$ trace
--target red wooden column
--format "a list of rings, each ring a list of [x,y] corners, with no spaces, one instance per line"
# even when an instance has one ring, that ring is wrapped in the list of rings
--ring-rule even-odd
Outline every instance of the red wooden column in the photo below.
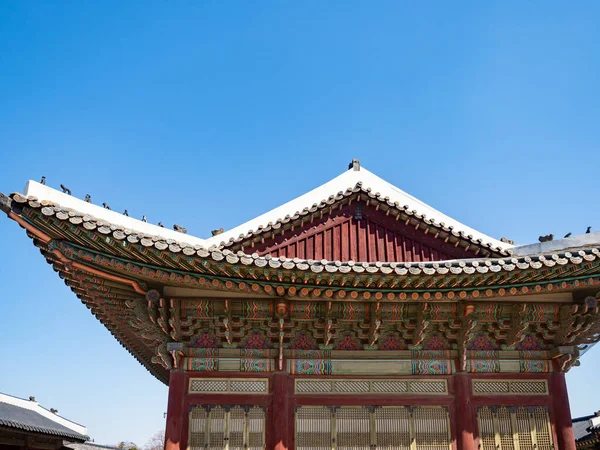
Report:
[[[559,450],[576,450],[574,433],[572,425],[572,421],[569,404],[568,395],[565,378],[565,374],[561,372],[555,372],[551,374],[550,383],[551,383],[550,390],[553,399],[554,421],[557,437]]]
[[[471,400],[471,394],[468,374],[464,372],[459,372],[454,375],[455,415],[455,419],[457,446],[457,450],[476,450],[475,437],[476,426],[472,409]]]
[[[184,410],[185,382],[185,375],[183,371],[175,370],[170,370],[168,401],[165,434],[165,450],[184,450],[184,445],[183,426],[186,415]]]
[[[270,430],[271,440],[274,450],[286,450],[290,447],[289,424],[289,411],[288,390],[289,376],[287,373],[279,372],[274,374],[272,379],[273,383],[272,417]]]

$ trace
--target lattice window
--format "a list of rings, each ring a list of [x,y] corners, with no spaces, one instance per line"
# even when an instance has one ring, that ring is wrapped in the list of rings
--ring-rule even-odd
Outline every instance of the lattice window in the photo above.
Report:
[[[321,380],[296,380],[296,393],[302,394],[303,393],[329,393],[333,391],[333,384],[331,381]]]
[[[431,380],[420,380],[418,381],[411,381],[409,385],[411,392],[420,393],[427,393],[432,394],[437,393],[442,394],[447,392],[447,388],[446,381],[440,380],[433,381]]]
[[[191,380],[190,385],[190,392],[203,392],[210,393],[227,392],[228,388],[228,381],[224,380]]]
[[[510,391],[510,387],[508,382],[502,381],[483,381],[473,380],[473,394],[508,394]]]
[[[382,380],[378,381],[372,381],[371,386],[372,392],[377,393],[391,393],[389,394],[408,393],[408,382],[404,381],[392,380]]]
[[[250,408],[238,406],[234,406],[226,409],[220,406],[209,407],[205,406],[194,406],[190,412],[189,419],[189,435],[188,440],[190,450],[217,449],[221,450],[227,447],[231,450],[263,450],[265,445],[265,409],[255,406]]]
[[[494,395],[548,395],[548,386],[546,380],[504,380],[500,381],[492,380],[473,380],[472,385],[472,390],[474,395],[485,395],[489,394]]]
[[[548,394],[548,389],[546,381],[542,380],[540,381],[513,381],[511,384],[511,392],[521,394]]]
[[[230,380],[230,392],[235,393],[263,393],[267,392],[268,388],[268,380]]]
[[[369,381],[365,380],[349,380],[347,381],[342,380],[334,382],[334,388],[335,392],[342,393],[370,393],[370,385]]]
[[[252,378],[228,379],[200,378],[191,378],[189,385],[189,393],[217,393],[254,394],[252,393],[261,394],[268,393],[268,379],[256,379]]]
[[[544,407],[519,407],[513,408],[501,407],[497,408],[479,407],[477,413],[479,432],[479,437],[482,450],[492,450],[496,449],[509,450],[551,450],[555,447],[553,446],[548,410]]]
[[[448,394],[448,388],[446,380],[428,380],[406,379],[397,380],[389,379],[382,380],[356,379],[297,379],[295,382],[295,392],[298,394],[312,394],[335,393],[340,394],[344,393],[357,395],[364,394],[383,394],[398,395],[414,393],[433,395],[444,395]]]
[[[442,407],[418,407],[412,408],[400,406],[370,407],[344,407],[330,408],[318,407],[299,407],[296,413],[296,449],[301,450],[368,450],[372,448],[395,450],[449,450],[451,446],[449,415],[447,409]]]

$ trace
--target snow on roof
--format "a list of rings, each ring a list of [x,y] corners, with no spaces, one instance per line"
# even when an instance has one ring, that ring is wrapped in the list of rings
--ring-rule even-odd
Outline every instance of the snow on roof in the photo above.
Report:
[[[355,186],[360,182],[364,188],[371,188],[372,192],[378,192],[384,197],[388,197],[393,202],[397,202],[401,205],[408,205],[411,210],[416,210],[419,214],[423,214],[439,223],[454,227],[454,231],[463,232],[467,235],[472,235],[474,239],[480,239],[484,242],[503,249],[513,248],[512,245],[495,239],[469,227],[444,214],[379,177],[371,172],[361,167],[360,170],[348,170],[335,178],[311,191],[292,200],[247,222],[206,240],[207,245],[217,245],[222,242],[226,242],[231,238],[237,238],[241,235],[245,235],[250,231],[254,231],[261,226],[265,226],[270,222],[275,222],[279,219],[283,219],[287,215],[292,215],[305,208],[319,203],[331,195]]]
[[[25,185],[24,196],[35,196],[39,201],[46,200],[57,204],[64,208],[70,208],[76,211],[86,214],[114,225],[122,226],[128,229],[134,230],[139,233],[161,237],[165,239],[172,239],[178,242],[184,242],[193,246],[198,245],[204,247],[208,246],[205,240],[186,234],[136,219],[85,201],[58,191],[50,187],[31,180]]]
[[[23,399],[6,394],[0,393],[0,403],[3,403],[34,412],[45,418],[74,432],[84,436],[87,436],[87,428],[63,417],[39,405],[38,401]]]
[[[87,202],[31,180],[27,182],[24,191],[24,196],[34,196],[40,201],[44,200],[53,202],[65,208],[69,208],[115,225],[134,230],[139,233],[170,239],[193,246],[210,247],[240,236],[276,221],[320,202],[330,196],[354,187],[359,183],[384,197],[389,197],[390,201],[395,202],[429,218],[453,228],[457,232],[462,232],[466,235],[471,235],[475,241],[479,238],[482,242],[505,250],[513,247],[513,245],[497,240],[459,222],[407,193],[365,169],[360,167],[360,170],[349,170],[313,190],[251,220],[222,233],[207,239],[203,239],[148,223]]]

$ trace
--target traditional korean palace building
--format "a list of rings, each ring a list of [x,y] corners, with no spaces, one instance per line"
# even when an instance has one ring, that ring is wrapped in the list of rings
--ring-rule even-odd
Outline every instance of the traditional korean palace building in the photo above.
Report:
[[[203,239],[140,221],[30,181],[23,192],[1,197],[0,207],[20,225],[70,289],[151,374],[169,386],[166,449],[250,449],[343,450],[366,449],[447,450],[575,450],[575,444],[564,375],[600,336],[598,297],[600,290],[600,232],[523,246],[489,237],[452,219],[369,172],[355,161],[348,171],[312,191],[231,230]]]

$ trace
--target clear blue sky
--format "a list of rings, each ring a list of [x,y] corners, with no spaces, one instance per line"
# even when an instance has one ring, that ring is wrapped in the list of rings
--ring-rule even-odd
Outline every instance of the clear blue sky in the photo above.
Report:
[[[506,236],[522,243],[534,242],[540,234],[582,233],[589,224],[600,231],[598,168],[600,164],[600,3],[592,1],[412,2],[390,1],[343,1],[133,2],[2,2],[0,13],[0,192],[20,191],[27,179],[46,176],[50,185],[66,184],[80,198],[90,192],[94,201],[158,222],[183,224],[193,235],[208,236],[213,228],[231,228],[338,175],[355,156],[365,167],[464,223],[496,237]],[[2,300],[0,304],[0,391],[20,396],[35,395],[42,403],[89,427],[90,435],[103,444],[129,439],[141,444],[164,425],[167,388],[153,378],[109,334],[51,270],[23,232],[11,221],[0,218]],[[600,351],[594,348],[568,376],[573,415],[587,414],[600,409],[600,395],[596,393]]]

